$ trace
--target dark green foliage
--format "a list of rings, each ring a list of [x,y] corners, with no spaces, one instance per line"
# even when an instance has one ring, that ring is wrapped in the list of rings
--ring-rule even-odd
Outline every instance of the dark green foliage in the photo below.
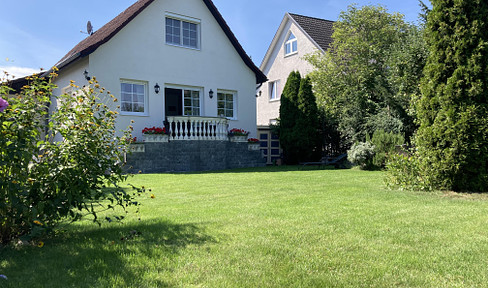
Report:
[[[302,79],[300,73],[296,71],[291,73],[288,78],[281,98],[279,132],[280,141],[284,154],[284,159],[286,164],[296,164],[303,161],[309,161],[319,159],[321,152],[321,137],[320,135],[318,110],[312,88],[310,78],[306,77]]]
[[[404,134],[407,141],[409,141],[418,127],[414,122],[415,117],[414,113],[414,109],[411,109],[411,99],[420,96],[420,82],[423,75],[423,71],[428,55],[428,51],[426,43],[423,37],[423,30],[413,25],[409,25],[404,36],[397,42],[391,46],[388,57],[388,82],[391,87],[392,95],[390,98],[388,106],[390,109],[387,111],[402,123],[402,128],[396,131],[378,127],[378,129],[383,129],[386,131],[392,131]]]
[[[385,168],[388,161],[389,157],[397,152],[397,147],[404,144],[404,138],[401,134],[396,134],[393,132],[386,132],[383,130],[377,130],[373,135],[371,141],[375,148],[374,147],[375,154],[373,158],[373,165],[379,168]]]
[[[299,116],[296,120],[295,132],[300,151],[299,156],[299,162],[318,160],[321,154],[321,142],[319,130],[319,124],[318,111],[315,97],[312,90],[312,85],[309,76],[301,79],[300,87],[298,97],[298,109]]]
[[[299,117],[298,104],[298,95],[300,88],[301,76],[298,71],[293,71],[289,75],[281,96],[280,113],[279,131],[280,143],[283,150],[285,163],[290,164],[294,164],[298,163],[298,155],[299,145],[296,138],[295,131],[296,121]]]
[[[433,8],[429,13],[426,32],[430,53],[421,85],[422,97],[416,101],[416,111],[420,127],[415,140],[418,153],[419,169],[424,177],[425,185],[437,189],[448,189],[458,191],[488,191],[488,20],[488,2],[484,0],[466,0],[452,1],[432,0]]]

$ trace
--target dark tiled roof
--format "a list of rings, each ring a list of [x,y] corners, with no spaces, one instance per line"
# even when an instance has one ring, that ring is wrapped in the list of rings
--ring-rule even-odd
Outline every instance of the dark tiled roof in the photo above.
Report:
[[[78,58],[87,56],[93,52],[99,47],[110,40],[115,35],[148,6],[155,0],[139,0],[123,12],[102,27],[94,33],[83,40],[79,43],[60,60],[56,65],[58,68],[62,68]]]
[[[78,44],[61,59],[56,65],[58,68],[62,68],[75,60],[86,56],[92,53],[99,47],[110,40],[115,35],[148,6],[155,0],[138,0],[138,1],[87,38],[86,38]],[[216,7],[211,0],[202,0],[206,5],[221,27],[241,57],[244,62],[256,75],[256,83],[262,83],[268,80],[267,78],[246,53]]]
[[[329,48],[329,46],[332,42],[333,27],[334,21],[304,16],[296,14],[289,13],[289,14],[306,33],[325,51]]]

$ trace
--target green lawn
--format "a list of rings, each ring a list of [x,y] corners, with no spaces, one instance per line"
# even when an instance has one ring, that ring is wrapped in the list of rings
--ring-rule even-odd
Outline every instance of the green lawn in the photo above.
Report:
[[[477,287],[488,287],[488,195],[459,195],[452,193],[435,193],[391,191],[384,189],[382,172],[368,172],[356,170],[302,170],[290,167],[227,171],[219,173],[138,175],[130,182],[152,189],[144,196],[140,215],[132,215],[122,224],[105,224],[100,228],[88,221],[70,226],[67,231],[45,241],[44,247],[0,248],[0,273],[9,277],[7,281],[0,279],[0,287]]]

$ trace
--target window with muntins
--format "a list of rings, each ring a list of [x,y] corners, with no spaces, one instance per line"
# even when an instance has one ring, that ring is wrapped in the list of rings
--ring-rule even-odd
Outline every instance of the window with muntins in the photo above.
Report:
[[[222,116],[228,118],[235,119],[237,115],[236,114],[235,107],[236,109],[236,104],[235,93],[231,92],[226,92],[222,91],[217,93],[217,106],[218,104],[217,110],[219,116]]]
[[[200,91],[198,90],[186,90],[185,88],[184,93],[184,107],[183,105],[184,116],[200,116]]]
[[[172,17],[166,17],[166,43],[172,45],[180,46],[188,48],[199,49],[199,23],[195,23],[181,19],[176,19]]]
[[[297,40],[295,36],[291,31],[286,42],[285,43],[285,55],[288,55],[296,53],[298,49]]]
[[[142,115],[147,113],[146,109],[147,97],[147,87],[146,83],[142,82],[126,81],[121,81],[121,112],[125,114],[140,114]]]

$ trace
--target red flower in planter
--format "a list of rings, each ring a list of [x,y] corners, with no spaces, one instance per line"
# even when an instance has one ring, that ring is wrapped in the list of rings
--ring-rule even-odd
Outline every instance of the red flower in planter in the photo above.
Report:
[[[159,134],[164,135],[162,134],[167,134],[165,127],[155,127],[149,128],[147,127],[143,129],[142,132],[144,134],[154,135]]]
[[[253,138],[249,138],[248,141],[248,143],[258,143],[259,141],[259,139]]]
[[[248,136],[250,132],[243,130],[244,129],[233,128],[233,129],[229,131],[228,135],[231,136]]]

